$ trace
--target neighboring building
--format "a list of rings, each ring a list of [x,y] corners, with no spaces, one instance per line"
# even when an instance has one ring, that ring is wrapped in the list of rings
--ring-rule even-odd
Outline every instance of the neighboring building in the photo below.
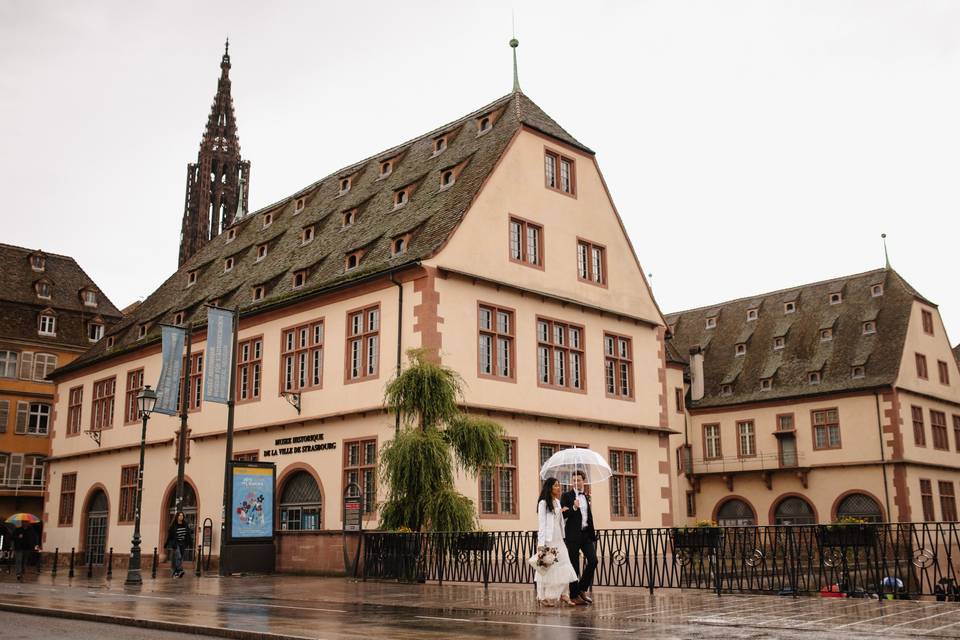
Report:
[[[201,142],[197,162],[188,165],[185,201],[178,265],[182,265],[208,242],[219,235],[223,229],[233,222],[234,217],[246,211],[250,180],[250,162],[242,160],[231,92],[229,45],[228,41],[221,62],[221,74]]]
[[[120,313],[72,258],[0,243],[0,271],[3,275],[3,285],[0,289],[0,522],[16,512],[27,512],[41,517],[45,477],[45,461],[49,454],[55,400],[55,385],[47,376],[58,367],[70,363],[93,344],[120,319]]]
[[[617,472],[613,481],[593,487],[596,522],[601,527],[669,526],[672,522],[669,436],[674,418],[668,410],[665,326],[591,150],[572,137],[523,93],[516,91],[460,119],[331,174],[275,204],[237,220],[202,248],[85,357],[55,373],[60,387],[47,516],[60,521],[47,532],[46,549],[75,547],[99,562],[110,545],[119,553],[131,538],[139,435],[135,399],[143,383],[156,384],[160,371],[159,323],[192,325],[194,375],[190,382],[190,443],[185,502],[188,518],[197,523],[209,517],[219,530],[223,483],[225,406],[201,402],[206,303],[241,309],[235,449],[239,458],[275,461],[278,471],[276,522],[279,570],[315,570],[340,566],[341,497],[347,481],[366,489],[369,526],[376,526],[377,499],[384,496],[377,479],[378,452],[394,433],[394,419],[383,410],[384,389],[407,349],[422,348],[463,377],[468,410],[495,418],[507,429],[509,454],[503,465],[475,479],[459,478],[458,488],[475,502],[482,528],[499,530],[534,529],[540,464],[560,447],[589,446],[609,456]],[[145,549],[160,544],[174,502],[176,418],[154,414],[149,423],[142,524]],[[84,400],[76,408],[84,424],[98,414],[103,432],[101,449],[67,425],[68,390],[78,390]],[[319,439],[335,448],[301,452],[278,441],[304,436]],[[280,394],[285,391],[301,393],[301,416]]]
[[[936,305],[919,294],[899,274],[888,268],[736,300],[667,316],[676,365],[686,361],[689,375],[687,424],[683,434],[671,439],[676,454],[678,483],[686,488],[675,492],[677,511],[688,521],[710,519],[725,524],[789,524],[830,522],[844,516],[893,521],[956,521],[956,490],[960,477],[960,374]]]

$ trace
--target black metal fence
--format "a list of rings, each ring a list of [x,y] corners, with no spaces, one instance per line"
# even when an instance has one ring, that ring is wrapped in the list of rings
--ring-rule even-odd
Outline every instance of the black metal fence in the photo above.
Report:
[[[597,545],[598,565],[595,580],[597,586],[706,589],[721,592],[801,594],[825,590],[855,595],[882,594],[900,599],[930,594],[944,600],[960,601],[960,530],[957,523],[900,523],[896,524],[797,525],[687,528],[616,529],[599,530]],[[533,582],[534,572],[527,562],[536,549],[536,532],[512,531],[463,533],[364,533],[362,577],[383,579],[524,584]]]

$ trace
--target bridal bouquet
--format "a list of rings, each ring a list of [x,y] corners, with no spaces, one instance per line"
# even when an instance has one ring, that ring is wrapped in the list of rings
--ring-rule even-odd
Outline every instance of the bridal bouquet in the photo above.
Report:
[[[545,569],[553,565],[557,560],[557,549],[549,547],[540,547],[537,551],[537,553],[529,559],[529,564],[535,569]]]

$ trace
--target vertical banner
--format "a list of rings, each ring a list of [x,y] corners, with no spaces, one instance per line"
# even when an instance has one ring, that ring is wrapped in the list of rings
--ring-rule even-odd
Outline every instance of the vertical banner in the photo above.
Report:
[[[231,491],[232,505],[231,539],[236,540],[269,539],[273,536],[274,486],[275,466],[263,463],[255,465],[247,463],[234,463],[231,470]]]
[[[230,376],[232,364],[233,332],[233,311],[216,308],[208,308],[207,343],[207,352],[205,361],[204,382],[204,401],[227,404],[229,399]]]
[[[177,415],[179,407],[179,397],[181,382],[181,375],[183,364],[183,352],[186,332],[183,328],[163,325],[161,328],[162,332],[162,368],[159,380],[156,387],[157,397],[154,412],[170,415]]]

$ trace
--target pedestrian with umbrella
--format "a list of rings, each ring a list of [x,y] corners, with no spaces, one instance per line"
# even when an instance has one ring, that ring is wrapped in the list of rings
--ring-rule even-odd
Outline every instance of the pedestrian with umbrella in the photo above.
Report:
[[[20,513],[10,516],[5,522],[15,524],[13,535],[15,573],[18,581],[22,581],[26,566],[27,559],[31,551],[39,551],[39,541],[30,525],[40,522],[38,517],[26,513]]]
[[[577,577],[569,586],[569,596],[573,604],[592,604],[593,600],[588,593],[592,586],[594,574],[597,564],[596,546],[597,534],[594,525],[593,510],[587,490],[587,485],[608,480],[612,474],[612,470],[602,455],[589,449],[573,448],[558,451],[541,468],[541,477],[556,476],[571,489],[562,494],[560,500],[564,521],[564,542]],[[585,563],[582,572],[580,557],[582,553]]]

